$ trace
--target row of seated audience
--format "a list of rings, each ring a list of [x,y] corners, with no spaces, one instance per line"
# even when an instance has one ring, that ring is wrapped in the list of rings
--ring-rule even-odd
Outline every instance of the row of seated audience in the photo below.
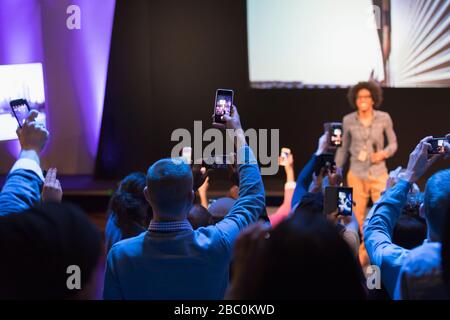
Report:
[[[450,291],[450,170],[439,171],[428,180],[423,194],[415,184],[429,169],[434,162],[450,157],[450,144],[445,145],[445,155],[428,155],[429,137],[424,138],[411,153],[406,169],[399,168],[391,172],[384,194],[372,207],[364,224],[364,239],[360,239],[360,228],[354,216],[347,218],[335,212],[324,215],[324,191],[327,186],[340,186],[343,182],[342,172],[336,167],[322,168],[317,176],[315,169],[319,156],[328,150],[328,134],[319,137],[318,148],[295,181],[292,154],[285,165],[286,181],[283,203],[273,215],[266,215],[264,187],[255,157],[246,143],[238,113],[235,107],[232,116],[224,116],[226,129],[234,129],[237,164],[229,167],[229,178],[233,185],[226,197],[209,202],[208,189],[211,172],[199,166],[190,166],[180,159],[161,159],[149,167],[147,174],[133,173],[124,178],[110,200],[104,246],[99,231],[77,206],[62,203],[62,189],[53,167],[45,175],[40,167],[39,155],[48,138],[48,130],[35,122],[38,112],[32,111],[23,126],[17,132],[22,149],[19,158],[11,169],[0,195],[0,299],[156,299],[354,299],[358,300],[383,297],[389,299],[448,299]],[[380,269],[383,288],[380,293],[368,288],[365,273],[358,260],[360,240],[364,240],[371,263]],[[69,285],[72,266],[79,268],[82,276],[78,287]]]

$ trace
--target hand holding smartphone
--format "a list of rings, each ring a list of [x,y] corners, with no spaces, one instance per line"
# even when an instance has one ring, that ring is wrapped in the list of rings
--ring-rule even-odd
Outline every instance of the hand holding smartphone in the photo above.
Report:
[[[280,161],[279,165],[282,166],[287,166],[288,164],[288,160],[290,153],[291,155],[291,150],[288,148],[282,148],[280,154]]]
[[[182,159],[186,162],[184,163],[191,164],[192,162],[192,148],[190,147],[183,147],[182,152]]]
[[[23,125],[30,111],[31,110],[27,101],[28,100],[22,99],[16,99],[18,100],[14,100],[10,101],[10,106],[15,117],[18,122],[20,129]]]
[[[326,187],[325,191],[324,202],[324,213],[327,214],[333,213],[337,210],[338,215],[347,216],[352,216],[353,196],[353,189],[348,187]]]
[[[231,113],[233,104],[234,94],[233,90],[227,89],[217,89],[216,92],[215,102],[214,109],[214,123],[223,124],[226,122],[221,119],[225,115],[231,116]]]

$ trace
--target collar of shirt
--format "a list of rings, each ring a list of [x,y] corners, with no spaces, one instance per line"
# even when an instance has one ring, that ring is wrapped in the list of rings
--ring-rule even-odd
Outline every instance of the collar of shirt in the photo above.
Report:
[[[192,231],[193,229],[191,225],[188,220],[176,221],[162,221],[156,222],[158,221],[151,220],[148,230],[150,231],[157,232],[172,232],[185,231],[189,230]]]
[[[371,124],[372,124],[377,117],[379,113],[377,109],[376,111],[374,108],[373,112],[373,116]],[[362,125],[362,124],[359,119],[359,116],[358,111],[355,111],[354,116],[355,114],[355,120]]]

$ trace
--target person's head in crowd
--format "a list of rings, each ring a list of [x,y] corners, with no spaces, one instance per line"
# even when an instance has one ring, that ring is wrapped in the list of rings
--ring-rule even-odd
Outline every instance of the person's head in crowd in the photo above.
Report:
[[[427,226],[425,218],[420,215],[420,208],[423,203],[424,194],[415,190],[409,192],[406,203],[402,210],[402,212],[394,228],[392,238],[394,243],[406,249],[412,249],[421,245],[427,237]]]
[[[145,227],[147,227],[152,217],[152,213],[151,208],[145,198],[144,194],[144,190],[146,186],[146,175],[140,172],[135,172],[126,176],[120,183],[118,188],[111,198],[109,204],[109,210],[115,217],[115,221],[118,227],[125,230],[134,225]]]
[[[213,220],[211,215],[209,211],[201,205],[196,204],[198,205],[193,205],[190,210],[188,216],[188,220],[191,224],[193,228],[193,229],[197,229],[201,227],[206,227],[213,224]]]
[[[450,298],[450,208],[448,208],[447,211],[446,216],[446,220],[443,237],[442,244],[441,256],[442,262],[443,276],[444,284],[448,295]]]
[[[379,108],[383,100],[383,95],[381,87],[376,83],[372,81],[366,82],[360,82],[354,86],[349,89],[347,96],[348,101],[350,105],[359,111],[365,112],[371,110],[375,108]]]
[[[223,197],[216,200],[209,206],[208,210],[210,213],[212,217],[213,222],[216,223],[222,220],[229,212],[235,203],[236,201],[235,199],[227,197]]]
[[[1,254],[0,273],[0,299],[92,299],[100,297],[99,293],[103,271],[103,252],[100,232],[89,220],[83,211],[71,205],[54,203],[47,203],[20,213],[11,214],[0,218],[0,250]]]
[[[421,245],[422,245],[427,236],[427,228],[425,219],[424,219],[418,215],[416,216],[406,214],[402,214],[397,221],[393,231],[392,239],[393,243],[403,248],[408,249],[412,249]]]
[[[293,215],[296,216],[301,216],[305,214],[323,215],[323,204],[324,198],[322,193],[320,192],[307,192],[302,198],[299,204],[296,208]]]
[[[193,203],[194,198],[193,183],[193,176],[190,166],[181,159],[171,159],[162,159],[153,164],[148,170],[146,180],[147,185],[144,190],[145,197],[150,204],[153,210],[153,219],[160,221],[176,221],[186,219]]]
[[[436,173],[429,178],[426,184],[424,195],[423,205],[421,205],[420,210],[423,210],[427,223],[428,229],[428,239],[432,241],[436,241],[440,242],[442,238],[442,235],[445,223],[445,215],[448,211],[450,207],[450,169],[442,170]]]
[[[261,224],[255,224],[241,234],[235,246],[233,273],[234,277],[228,291],[227,298],[232,299],[364,299],[366,295],[361,268],[349,247],[336,228],[326,220],[323,216],[312,213],[306,213],[301,215],[295,215],[283,221],[271,231]]]

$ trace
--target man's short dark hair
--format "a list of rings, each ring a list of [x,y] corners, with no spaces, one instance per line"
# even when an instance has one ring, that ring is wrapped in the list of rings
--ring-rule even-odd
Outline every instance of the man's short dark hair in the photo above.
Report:
[[[162,159],[153,164],[147,171],[147,182],[148,192],[153,195],[153,204],[157,206],[159,210],[163,210],[165,212],[171,212],[175,214],[185,206],[188,198],[188,193],[192,192],[193,188],[193,178],[190,166],[187,164],[180,158],[172,159],[168,158],[166,159]]]
[[[393,235],[393,243],[399,246],[410,250],[421,245],[427,237],[427,227],[425,219],[419,216],[414,216],[403,213],[399,218],[394,228]]]
[[[450,207],[450,168],[445,170],[442,170],[436,173],[428,179],[425,189],[424,204],[425,214],[429,230],[430,229],[440,239],[443,232],[445,221],[445,215]]]
[[[349,89],[347,96],[349,102],[352,107],[357,108],[356,102],[359,91],[363,89],[367,89],[371,94],[372,98],[374,102],[374,108],[379,108],[383,100],[383,94],[382,89],[376,82],[372,81],[369,81],[365,82],[360,82],[354,86]]]
[[[447,292],[450,298],[450,206],[447,210],[444,229],[444,233],[443,237],[441,254],[443,273],[444,282]]]

